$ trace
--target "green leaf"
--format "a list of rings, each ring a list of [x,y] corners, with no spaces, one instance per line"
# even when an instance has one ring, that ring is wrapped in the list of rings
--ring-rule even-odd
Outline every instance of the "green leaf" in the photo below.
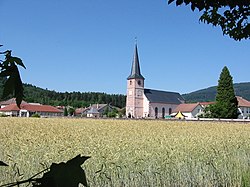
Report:
[[[168,4],[170,4],[175,1],[173,0],[168,0]]]
[[[176,0],[176,6],[178,6],[182,4],[183,2],[183,0]]]
[[[20,75],[18,71],[17,72],[16,76],[15,79],[16,77],[15,84],[15,93],[16,103],[19,108],[20,108],[21,103],[23,99],[24,94],[23,93],[23,89],[24,91]]]
[[[13,94],[15,85],[15,79],[13,75],[11,75],[4,84],[3,94],[3,98],[7,97],[8,95]]]
[[[16,65],[8,67],[10,69],[5,70],[7,71],[8,70],[9,76],[4,84],[3,94],[3,98],[7,97],[9,95],[15,94],[14,95],[16,99],[16,103],[19,108],[23,98],[23,87],[20,75],[18,69]],[[7,72],[6,73],[7,75]]]
[[[11,57],[12,60],[17,64],[21,66],[26,69],[26,68],[21,59],[17,57]]]
[[[193,2],[191,5],[191,10],[194,11],[196,7],[196,6]]]

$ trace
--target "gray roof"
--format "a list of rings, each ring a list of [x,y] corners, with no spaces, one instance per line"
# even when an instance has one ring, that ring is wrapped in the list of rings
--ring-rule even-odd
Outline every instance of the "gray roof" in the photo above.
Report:
[[[144,77],[141,75],[140,70],[139,60],[137,46],[136,44],[135,49],[134,56],[132,64],[131,73],[129,77],[127,78],[128,80],[131,79],[137,78],[139,79],[143,79],[144,81]]]
[[[98,110],[96,108],[92,108],[86,113],[91,114],[99,114]]]
[[[98,111],[107,106],[109,104],[93,104],[92,103],[91,108],[94,108],[98,110]]]
[[[184,103],[184,99],[183,98],[179,93],[175,92],[162,91],[149,89],[144,89],[144,93],[148,100],[152,103],[162,103],[175,104],[179,104]]]

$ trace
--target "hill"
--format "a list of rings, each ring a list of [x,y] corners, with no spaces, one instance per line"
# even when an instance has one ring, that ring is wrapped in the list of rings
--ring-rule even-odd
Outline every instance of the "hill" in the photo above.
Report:
[[[214,101],[217,91],[217,86],[212,86],[214,87],[211,87],[186,94],[184,94],[182,95],[186,101],[187,102],[189,103],[194,102],[199,102]],[[240,96],[248,100],[250,100],[250,82],[245,82],[247,83],[235,83],[234,86],[235,95]]]
[[[24,100],[28,102],[36,103],[47,104],[55,106],[72,106],[76,108],[79,107],[87,107],[91,104],[97,103],[102,104],[106,104],[108,103],[114,106],[121,108],[125,107],[126,101],[126,96],[121,94],[110,94],[95,92],[58,92],[45,89],[37,87],[33,85],[24,83],[23,85],[24,89]],[[4,79],[0,78],[0,95],[2,94],[3,90],[3,80]],[[6,100],[6,98],[4,99],[1,98],[1,100]]]

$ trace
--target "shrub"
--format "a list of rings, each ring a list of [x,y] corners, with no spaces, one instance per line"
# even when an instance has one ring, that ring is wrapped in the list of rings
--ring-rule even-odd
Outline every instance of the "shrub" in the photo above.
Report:
[[[40,115],[36,113],[37,114],[32,114],[31,118],[32,117],[37,118],[40,118]]]

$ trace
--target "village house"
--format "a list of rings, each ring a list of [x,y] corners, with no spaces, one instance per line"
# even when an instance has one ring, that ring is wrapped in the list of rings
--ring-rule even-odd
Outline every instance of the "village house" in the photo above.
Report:
[[[16,99],[14,98],[10,98],[12,99],[9,99],[5,101],[1,101],[0,104],[0,108],[3,108],[11,104],[16,104]],[[23,101],[22,100],[21,104],[29,104],[27,102]]]
[[[62,116],[64,112],[52,106],[48,105],[44,105],[36,103],[28,103],[24,101],[23,101],[20,106],[20,108],[18,108],[15,102],[5,106],[1,105],[0,112],[1,113],[8,116],[25,117],[30,117],[34,114],[37,114],[42,117],[51,117]],[[0,102],[5,104],[9,102],[7,102]],[[11,99],[11,101],[15,101],[15,99]]]
[[[238,103],[238,111],[239,113],[238,118],[241,119],[249,119],[250,115],[250,101],[247,100],[242,97],[238,96],[236,96]],[[201,104],[203,108],[205,108],[210,105],[214,104],[216,102],[202,102],[199,104]]]
[[[249,119],[250,115],[250,101],[247,100],[241,97],[237,96],[236,95],[238,102],[238,108],[239,114],[238,118],[243,119]]]
[[[126,116],[129,118],[165,118],[165,116],[169,116],[175,109],[178,105],[184,103],[184,99],[179,93],[175,92],[164,91],[144,88],[144,82],[145,78],[141,75],[140,68],[138,53],[137,44],[135,47],[134,55],[132,63],[131,73],[127,79],[127,87],[126,110]]]
[[[182,114],[183,116],[183,118],[187,118],[191,119],[192,118],[196,118],[201,114],[203,113],[203,108],[201,104],[199,103],[185,103],[178,105],[173,112],[172,116],[176,116],[175,117],[179,118],[179,115]]]
[[[75,116],[84,117],[93,117],[95,118],[100,117],[104,117],[105,113],[108,111],[112,111],[114,107],[108,104],[93,104],[88,107],[86,108],[80,108],[76,109],[75,114],[77,115]]]

